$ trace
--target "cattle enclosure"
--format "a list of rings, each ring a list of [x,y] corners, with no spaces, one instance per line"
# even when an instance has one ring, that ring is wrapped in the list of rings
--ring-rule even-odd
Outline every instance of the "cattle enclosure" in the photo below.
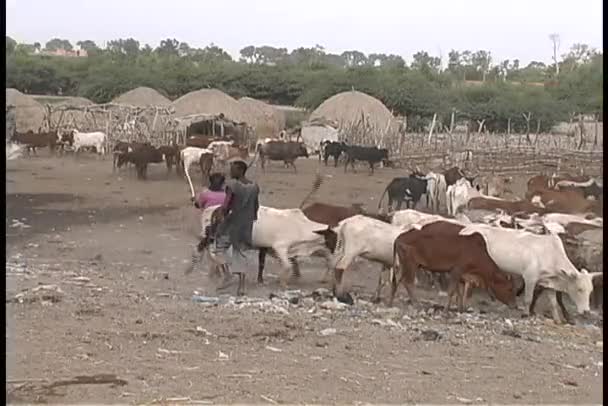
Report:
[[[8,378],[15,380],[6,387],[13,401],[77,402],[82,401],[133,403],[202,401],[207,403],[258,402],[400,402],[467,403],[599,402],[602,397],[602,332],[595,326],[556,326],[548,319],[519,320],[519,314],[489,300],[484,292],[475,293],[471,306],[479,310],[445,319],[433,310],[446,299],[434,292],[420,292],[428,302],[419,313],[407,308],[402,292],[396,296],[397,309],[360,303],[348,310],[310,308],[304,298],[299,305],[208,305],[191,301],[192,294],[207,295],[204,275],[199,271],[187,276],[183,274],[199,224],[196,211],[190,204],[187,183],[172,172],[166,180],[164,165],[150,165],[149,182],[137,181],[130,171],[111,173],[111,158],[77,157],[51,157],[42,156],[7,162],[7,286],[8,348]],[[272,162],[265,173],[255,167],[251,175],[261,186],[261,204],[281,208],[298,207],[318,169],[325,179],[314,200],[343,205],[359,203],[374,211],[383,188],[393,176],[406,176],[415,165],[436,169],[442,166],[449,147],[448,138],[420,146],[420,136],[410,136],[395,169],[383,168],[370,177],[365,170],[344,174],[342,168],[325,167],[314,157],[298,160],[298,175]],[[453,165],[467,148],[473,151],[472,171],[514,175],[514,192],[522,197],[527,178],[542,171],[602,173],[602,152],[554,150],[540,138],[535,149],[513,139],[508,150],[500,138],[492,146],[472,135],[468,145],[449,150]],[[380,267],[358,260],[350,283],[359,299],[370,300]],[[80,385],[51,388],[54,379],[108,373],[126,381],[125,385]],[[256,286],[254,270],[248,277],[247,295],[263,298],[278,290],[276,261],[267,260],[268,285]],[[322,262],[312,259],[302,263],[303,280],[292,287],[306,292],[321,287]],[[38,382],[17,381],[25,377],[42,379]],[[200,186],[200,173],[192,180]]]

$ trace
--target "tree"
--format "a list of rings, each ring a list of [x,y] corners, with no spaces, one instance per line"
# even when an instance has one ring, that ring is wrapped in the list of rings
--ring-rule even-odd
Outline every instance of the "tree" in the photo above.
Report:
[[[346,51],[341,54],[342,58],[345,60],[347,67],[352,67],[361,66],[367,63],[367,58],[364,53],[356,50]]]
[[[78,41],[76,44],[82,49],[88,51],[86,52],[94,51],[98,51],[99,49],[95,42],[91,40],[84,40],[82,41]]]
[[[16,47],[17,43],[15,40],[8,36],[6,36],[6,53],[9,54],[13,53]]]
[[[111,53],[118,55],[123,55],[129,57],[134,57],[138,55],[140,48],[139,42],[132,38],[125,39],[120,39],[109,41],[107,45],[107,50]]]
[[[473,54],[471,58],[471,62],[473,66],[476,71],[481,72],[482,81],[485,81],[486,75],[490,69],[492,59],[490,51],[479,50]]]
[[[62,49],[68,51],[74,50],[73,49],[73,47],[70,41],[64,39],[54,38],[49,41],[45,44],[45,49],[49,51],[53,51]]]
[[[433,57],[429,55],[426,51],[420,51],[413,55],[413,61],[411,65],[412,69],[416,69],[428,74],[429,73],[438,73],[441,65],[441,61],[439,57]]]
[[[178,54],[178,55],[182,57],[190,55],[194,50],[190,48],[190,46],[185,42],[181,42],[181,44],[180,42],[177,50]]]
[[[178,56],[179,42],[175,39],[166,39],[161,41],[159,47],[156,48],[156,52],[161,55],[166,56]]]

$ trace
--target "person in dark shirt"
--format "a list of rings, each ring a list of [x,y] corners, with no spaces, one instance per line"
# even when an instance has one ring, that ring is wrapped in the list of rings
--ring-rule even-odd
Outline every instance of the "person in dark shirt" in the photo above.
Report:
[[[226,182],[226,197],[221,207],[223,219],[217,228],[213,249],[214,255],[222,266],[224,275],[224,282],[218,289],[226,287],[230,282],[233,274],[237,274],[239,278],[239,287],[236,295],[242,294],[246,269],[248,265],[243,251],[252,246],[252,234],[253,224],[257,217],[259,206],[259,186],[245,176],[247,169],[247,165],[244,161],[238,160],[231,163],[230,168],[230,180]],[[226,254],[230,247],[232,247],[232,254],[230,259]]]

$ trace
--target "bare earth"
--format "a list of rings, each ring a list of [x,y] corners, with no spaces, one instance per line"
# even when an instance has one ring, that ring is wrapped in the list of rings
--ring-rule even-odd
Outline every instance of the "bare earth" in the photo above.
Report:
[[[247,298],[240,304],[227,297],[228,303],[215,306],[192,301],[193,292],[210,294],[202,269],[184,276],[199,223],[195,208],[190,207],[187,183],[173,173],[166,179],[164,165],[149,169],[150,181],[140,183],[130,171],[112,174],[110,159],[100,160],[92,156],[59,158],[42,156],[7,162],[7,353],[7,396],[11,402],[96,403],[256,403],[596,403],[602,403],[603,353],[601,323],[558,326],[544,315],[528,320],[492,301],[482,292],[476,293],[470,312],[445,318],[440,307],[446,300],[436,292],[422,292],[427,301],[416,309],[406,303],[406,291],[399,289],[396,309],[369,303],[380,267],[360,259],[348,277],[358,302],[343,308],[326,301],[303,297],[295,305],[281,299],[267,300],[271,292],[281,295],[276,278],[278,268],[274,259],[268,259],[266,286],[255,285],[255,271],[248,277]],[[364,169],[344,175],[343,168],[320,168],[328,176],[315,199],[338,204],[362,203],[374,211],[385,184],[394,176],[405,176],[404,170],[379,169],[373,178]],[[282,208],[297,207],[310,188],[318,165],[315,159],[297,161],[298,175],[276,163],[254,176],[262,188],[261,204]],[[303,278],[292,285],[305,296],[321,285],[324,263],[314,258],[302,261]]]

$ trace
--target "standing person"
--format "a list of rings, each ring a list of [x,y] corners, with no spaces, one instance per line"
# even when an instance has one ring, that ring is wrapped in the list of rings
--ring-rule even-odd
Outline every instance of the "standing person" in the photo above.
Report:
[[[233,273],[239,275],[239,284],[237,295],[242,294],[247,263],[243,251],[252,246],[252,234],[253,224],[257,217],[259,206],[259,186],[254,182],[246,178],[247,164],[240,159],[231,163],[230,168],[230,179],[226,185],[226,196],[222,208],[223,219],[218,226],[214,246],[214,254],[223,269],[224,277],[224,282],[218,289],[226,287],[230,282]],[[232,254],[230,260],[226,254],[230,247],[232,247]]]

